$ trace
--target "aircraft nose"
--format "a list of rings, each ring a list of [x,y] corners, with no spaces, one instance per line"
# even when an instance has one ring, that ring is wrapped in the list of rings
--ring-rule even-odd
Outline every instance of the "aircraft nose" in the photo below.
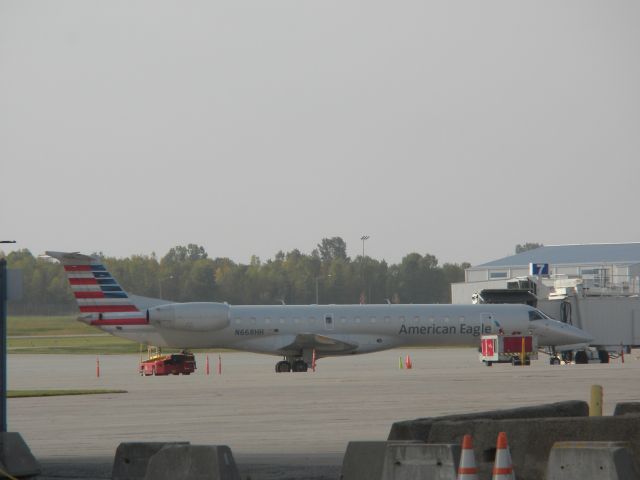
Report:
[[[592,342],[594,338],[587,332],[574,326],[558,322],[560,324],[554,329],[565,339],[562,341],[567,343],[565,344],[573,344],[588,343]]]

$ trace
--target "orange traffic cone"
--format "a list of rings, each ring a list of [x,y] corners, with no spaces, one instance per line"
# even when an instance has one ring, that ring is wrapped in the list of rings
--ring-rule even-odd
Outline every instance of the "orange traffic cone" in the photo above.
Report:
[[[407,369],[411,369],[412,368],[412,364],[411,359],[409,355],[407,355],[405,361],[405,365]]]
[[[505,432],[500,432],[497,440],[496,455],[493,470],[492,480],[515,480],[515,475],[513,469],[511,457],[507,441],[507,437]]]
[[[478,480],[478,472],[473,449],[472,436],[468,434],[463,437],[461,456],[460,459],[460,464],[458,470],[457,480]]]

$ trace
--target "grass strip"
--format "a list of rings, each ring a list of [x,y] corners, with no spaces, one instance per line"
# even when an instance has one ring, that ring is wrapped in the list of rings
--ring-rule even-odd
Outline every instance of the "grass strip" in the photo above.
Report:
[[[77,316],[73,315],[59,316],[9,316],[7,326],[7,336],[19,336],[26,335],[30,336],[49,335],[77,335],[102,333],[99,329],[89,326],[84,323],[77,321]]]
[[[110,335],[99,329],[77,321],[75,316],[13,316],[8,318],[8,353],[13,354],[88,354],[101,355],[124,354],[138,354],[141,349],[140,344],[127,339]],[[229,350],[219,349],[199,349],[190,351],[197,353],[217,353]],[[179,352],[179,349],[164,348],[163,353]],[[146,357],[146,345],[141,348]]]
[[[129,393],[125,390],[109,389],[95,389],[91,390],[10,390],[6,393],[8,398],[16,398],[39,397],[59,396],[80,395],[111,394]]]
[[[62,354],[109,354],[138,353],[140,349],[139,344],[129,340],[109,335],[107,336],[67,337],[63,336],[55,337],[41,337],[9,338],[8,343],[8,352],[12,354],[47,354],[51,353]]]

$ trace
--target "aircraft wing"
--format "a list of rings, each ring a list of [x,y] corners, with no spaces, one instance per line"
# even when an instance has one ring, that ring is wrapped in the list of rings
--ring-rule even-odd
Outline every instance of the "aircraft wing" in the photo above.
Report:
[[[291,354],[296,355],[302,350],[311,350],[315,349],[318,354],[326,353],[346,353],[355,349],[359,346],[336,338],[312,333],[301,333],[296,335],[292,343],[285,346],[280,349],[283,354]]]

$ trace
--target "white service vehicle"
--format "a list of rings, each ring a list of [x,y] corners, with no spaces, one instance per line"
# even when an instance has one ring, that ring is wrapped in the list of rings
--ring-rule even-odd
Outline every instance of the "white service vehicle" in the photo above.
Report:
[[[486,366],[492,366],[493,363],[510,363],[513,365],[522,365],[523,361],[525,365],[530,365],[530,360],[538,358],[538,348],[537,337],[530,335],[507,335],[495,334],[481,336],[480,359]]]

